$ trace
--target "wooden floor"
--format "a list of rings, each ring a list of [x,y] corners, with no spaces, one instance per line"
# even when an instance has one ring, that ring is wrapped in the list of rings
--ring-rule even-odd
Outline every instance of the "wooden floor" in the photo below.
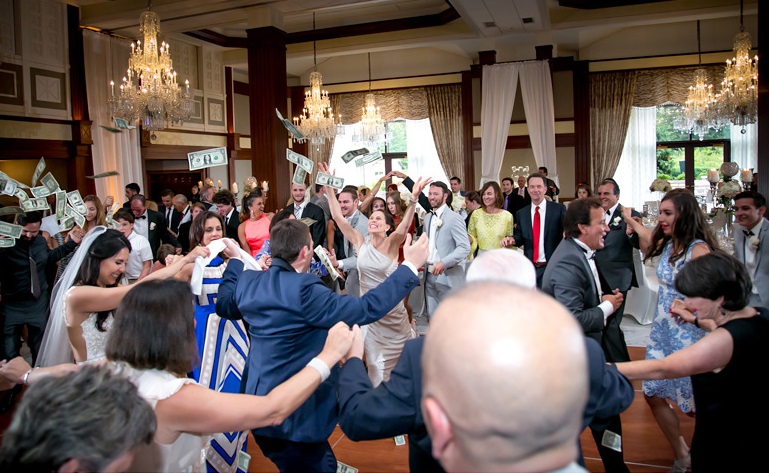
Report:
[[[641,393],[641,381],[633,383],[636,390],[636,396],[630,408],[621,415],[622,421],[626,464],[632,473],[668,472],[674,460],[672,451],[655,421]],[[359,442],[350,441],[337,426],[329,440],[338,461],[358,469],[359,473],[388,472],[408,472],[408,445],[396,446],[393,439]],[[580,436],[587,469],[592,473],[605,472],[589,429]],[[263,455],[250,437],[248,451],[251,456],[250,472],[278,472],[275,466]],[[694,421],[677,410],[683,434],[689,445],[693,433]],[[629,347],[631,359],[643,359],[645,349],[641,347]]]
[[[667,472],[673,462],[673,454],[657,425],[640,391],[640,382],[633,382],[636,389],[636,397],[630,408],[622,414],[625,460],[631,472]],[[329,440],[339,461],[358,469],[359,473],[376,472],[408,472],[408,445],[396,446],[392,438],[377,441],[355,442],[348,439],[337,426]],[[581,437],[586,466],[590,472],[597,473],[604,470],[591,435],[587,430]],[[262,455],[252,438],[248,440],[248,452],[251,457],[250,472],[278,472],[273,464]],[[676,410],[680,420],[683,433],[689,444],[693,433],[694,421]],[[638,347],[630,347],[631,359],[643,359],[645,349]],[[0,432],[4,431],[8,424],[10,415],[0,415]]]

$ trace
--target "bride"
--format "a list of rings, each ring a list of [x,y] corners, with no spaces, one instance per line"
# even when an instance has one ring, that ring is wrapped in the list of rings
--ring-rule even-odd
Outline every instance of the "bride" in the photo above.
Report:
[[[346,238],[354,245],[358,258],[358,267],[361,295],[377,286],[398,268],[399,250],[405,239],[414,217],[415,204],[424,187],[431,182],[431,179],[418,179],[412,190],[412,199],[396,229],[392,215],[380,210],[372,212],[368,221],[368,238],[364,236],[351,226],[343,216],[335,194],[331,188],[326,189],[331,213],[333,218]],[[381,319],[365,326],[365,352],[369,378],[374,386],[388,380],[391,372],[398,360],[404,344],[408,340],[417,336],[413,329],[404,303],[401,301]],[[318,166],[319,171],[328,173],[328,165],[320,162]]]
[[[131,247],[129,241],[121,232],[98,225],[89,231],[53,290],[51,312],[42,342],[41,352],[35,366],[43,367],[72,362],[83,363],[92,363],[104,359],[104,349],[108,333],[113,323],[113,312],[123,298],[133,286],[120,284]],[[187,264],[193,262],[196,256],[207,256],[207,249],[201,248],[149,275],[141,281],[173,277]]]

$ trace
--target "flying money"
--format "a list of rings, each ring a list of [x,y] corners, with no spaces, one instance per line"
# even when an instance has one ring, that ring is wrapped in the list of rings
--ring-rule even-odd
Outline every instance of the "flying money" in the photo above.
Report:
[[[355,160],[356,167],[360,167],[383,159],[381,152],[375,150],[375,152],[367,154],[361,156]]]
[[[17,239],[21,237],[21,235],[23,228],[22,226],[0,221],[0,235],[8,237]]]
[[[61,190],[56,192],[56,219],[62,219],[65,215],[65,209],[67,202],[66,192]]]
[[[339,274],[333,266],[325,250],[322,245],[318,245],[314,250],[315,254],[316,254],[323,265],[325,266],[334,281],[339,278]]]
[[[31,187],[37,186],[36,185],[39,178],[42,174],[46,167],[45,161],[43,157],[41,157],[34,171],[31,183]]]
[[[188,153],[188,158],[189,170],[191,171],[228,164],[227,152],[226,148],[222,147]]]
[[[58,182],[50,172],[41,178],[41,183],[49,190],[49,194],[52,194],[61,189]]]
[[[30,189],[31,192],[33,197],[37,198],[41,198],[46,197],[52,194],[52,192],[45,186],[38,186]]]
[[[25,213],[23,209],[21,207],[15,206],[6,206],[8,207],[4,207],[0,208],[0,216],[4,215],[8,215]]]
[[[303,185],[307,184],[305,183],[306,179],[307,173],[302,167],[296,165],[295,170],[292,178],[292,182],[296,184]]]
[[[369,150],[366,148],[359,148],[361,149],[352,150],[347,152],[343,154],[341,158],[344,162],[344,163],[348,163],[357,157],[369,153]]]
[[[60,229],[61,232],[65,232],[70,230],[74,225],[74,218],[65,216],[58,221]]]
[[[290,120],[284,118],[277,108],[275,110],[278,117],[281,122],[284,126],[293,136],[297,141],[303,142],[305,139],[305,135],[298,130]]]
[[[73,208],[74,210],[84,216],[87,212],[87,209],[78,190],[74,190],[67,193],[67,199],[69,203]]]
[[[344,178],[339,177],[322,172],[318,172],[315,180],[315,184],[332,187],[338,189],[342,189],[344,186]]]
[[[303,168],[307,173],[311,173],[314,165],[312,161],[308,158],[288,148],[286,150],[286,159],[291,162]]]
[[[26,212],[37,211],[43,211],[49,208],[46,197],[41,197],[39,198],[33,198],[25,200],[21,202],[21,206]]]
[[[114,176],[118,176],[119,172],[112,170],[114,171],[109,171],[90,176],[86,176],[86,178],[92,179],[96,179]]]
[[[15,194],[17,187],[15,181],[8,179],[0,178],[0,193],[11,196]]]
[[[16,244],[15,243],[16,240],[12,238],[8,238],[0,237],[0,248],[7,248],[12,247]]]

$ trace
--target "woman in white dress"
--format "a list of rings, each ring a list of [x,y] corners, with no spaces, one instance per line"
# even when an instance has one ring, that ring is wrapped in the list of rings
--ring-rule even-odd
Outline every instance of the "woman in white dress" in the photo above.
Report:
[[[376,287],[398,268],[399,249],[405,240],[414,217],[415,204],[423,189],[432,180],[419,178],[413,187],[411,200],[397,228],[395,228],[392,215],[381,211],[373,211],[369,217],[367,238],[353,228],[343,216],[333,189],[327,187],[326,192],[332,217],[344,235],[354,246],[358,257],[357,263],[361,295]],[[381,319],[365,327],[365,353],[369,378],[374,386],[388,380],[391,372],[398,360],[405,342],[418,336],[409,320],[408,313],[402,301]],[[319,171],[328,173],[328,164],[319,162]]]
[[[53,290],[51,311],[36,366],[51,366],[63,363],[91,363],[103,359],[106,339],[113,322],[112,313],[132,286],[120,284],[131,247],[126,237],[118,231],[98,225],[87,234],[61,278]],[[199,255],[207,255],[207,249],[202,248],[149,275],[141,281],[172,277]]]

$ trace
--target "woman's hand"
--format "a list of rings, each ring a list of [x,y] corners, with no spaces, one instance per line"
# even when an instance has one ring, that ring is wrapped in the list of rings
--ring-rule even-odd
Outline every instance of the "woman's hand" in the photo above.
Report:
[[[240,252],[241,248],[233,239],[229,238],[222,238],[225,244],[225,248],[222,252],[229,258],[236,258],[240,256]]]
[[[114,198],[112,195],[108,195],[105,199],[103,203],[103,204],[105,211],[107,211],[111,208],[114,203]]]
[[[271,265],[272,260],[271,256],[265,253],[261,255],[257,261],[257,262],[262,269],[263,270],[268,270]]]
[[[515,246],[515,241],[513,237],[512,236],[508,236],[503,238],[500,242],[500,246],[504,248],[511,247]]]
[[[687,323],[695,324],[697,318],[681,299],[674,299],[669,310],[673,318],[676,322],[680,324]]]
[[[210,255],[210,250],[206,246],[198,245],[182,258],[186,263],[194,263],[194,262],[198,256],[206,258]]]
[[[326,363],[331,368],[347,354],[354,339],[355,331],[346,324],[340,321],[329,330],[325,344],[321,353],[317,356]],[[358,332],[361,330],[358,327]]]

